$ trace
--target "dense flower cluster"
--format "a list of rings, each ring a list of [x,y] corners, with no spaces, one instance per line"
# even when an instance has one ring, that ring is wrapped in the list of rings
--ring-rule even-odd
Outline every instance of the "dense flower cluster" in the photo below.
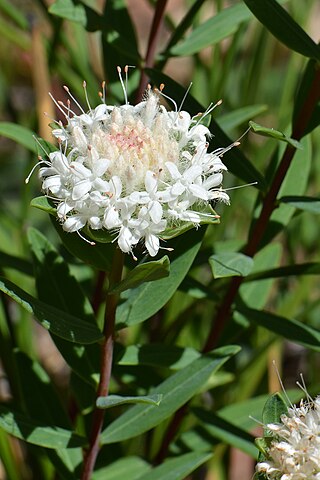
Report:
[[[281,424],[269,424],[266,426],[271,433],[273,437],[268,453],[269,459],[263,462],[257,464],[257,471],[266,473],[267,478],[278,480],[320,480],[320,396],[313,400],[309,399],[300,403],[300,407],[294,407],[288,408],[288,415],[281,415]]]
[[[143,240],[149,254],[155,257],[160,247],[161,234],[168,227],[176,226],[183,222],[192,222],[196,227],[209,214],[204,211],[210,201],[222,200],[228,204],[229,196],[220,188],[222,181],[222,172],[227,169],[220,158],[227,149],[220,149],[211,153],[207,152],[210,131],[197,118],[193,118],[185,111],[168,111],[159,101],[162,92],[149,90],[142,101],[133,107],[127,102],[120,106],[109,106],[104,102],[95,108],[78,115],[71,111],[70,103],[55,102],[66,117],[66,125],[59,124],[52,132],[59,142],[60,150],[49,154],[49,158],[40,170],[43,190],[47,196],[57,201],[57,215],[65,231],[79,233],[84,226],[111,231],[123,252],[130,252],[139,241]],[[66,88],[71,98],[79,105]]]

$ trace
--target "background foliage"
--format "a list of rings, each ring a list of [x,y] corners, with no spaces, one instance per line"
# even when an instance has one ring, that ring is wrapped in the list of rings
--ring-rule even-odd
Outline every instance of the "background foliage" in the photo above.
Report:
[[[128,90],[132,103],[141,93],[138,88],[149,78],[154,85],[165,83],[165,92],[180,103],[190,82],[194,82],[183,108],[194,114],[204,110],[211,101],[223,100],[210,125],[213,134],[212,147],[227,146],[245,131],[250,120],[267,127],[263,136],[250,132],[223,158],[230,172],[225,176],[224,188],[257,181],[257,186],[231,191],[231,206],[217,205],[221,223],[191,231],[171,242],[175,252],[146,269],[159,280],[140,284],[146,271],[118,287],[123,292],[117,311],[117,336],[110,393],[132,397],[133,406],[122,405],[122,396],[99,400],[99,407],[107,408],[94,479],[123,479],[130,471],[130,480],[233,479],[251,478],[257,454],[252,434],[260,417],[269,392],[280,389],[272,364],[274,358],[289,389],[301,370],[312,394],[319,393],[320,308],[318,276],[320,272],[319,246],[320,180],[319,156],[320,88],[318,65],[319,2],[312,0],[302,0],[188,1],[104,1],[36,0],[25,2],[0,0],[0,103],[1,107],[0,138],[0,254],[2,303],[0,313],[0,479],[77,479],[80,475],[82,459],[81,447],[87,446],[99,370],[99,344],[103,319],[104,275],[90,265],[109,271],[112,258],[103,243],[94,252],[77,237],[63,235],[64,247],[48,215],[29,205],[40,192],[35,175],[27,186],[24,181],[42,148],[32,138],[33,131],[50,143],[51,137],[45,110],[50,117],[58,118],[47,92],[61,99],[65,83],[78,98],[83,99],[82,83],[85,78],[92,103],[97,104],[100,81],[107,80],[109,104],[123,102],[116,66],[131,65]],[[130,272],[134,265],[128,257],[125,271]],[[245,452],[247,461],[238,459],[238,450]],[[214,354],[202,355],[215,347],[219,347]],[[292,389],[293,400],[302,394]]]

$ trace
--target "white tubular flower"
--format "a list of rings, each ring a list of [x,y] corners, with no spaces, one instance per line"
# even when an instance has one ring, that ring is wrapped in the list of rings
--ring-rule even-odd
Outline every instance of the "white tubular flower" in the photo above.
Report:
[[[269,424],[265,426],[269,429],[273,438],[270,446],[267,451],[268,459],[263,462],[257,464],[256,468],[257,472],[263,472],[268,479],[279,480],[320,480],[320,396],[314,400],[310,399],[300,402],[300,407],[293,406],[289,408],[287,415],[281,415],[281,424]]]
[[[221,200],[228,203],[229,197],[221,188],[222,174],[226,169],[220,158],[226,150],[222,149],[208,154],[208,140],[211,135],[209,129],[200,123],[199,116],[192,118],[189,113],[177,109],[169,113],[160,103],[161,92],[148,90],[143,101],[135,106],[129,105],[125,89],[126,104],[118,106],[109,106],[104,103],[104,93],[102,96],[103,103],[92,110],[88,102],[88,113],[83,110],[67,88],[64,88],[72,99],[65,104],[55,101],[56,105],[65,116],[66,124],[59,123],[52,133],[59,141],[60,151],[49,154],[45,166],[40,169],[43,190],[48,197],[56,200],[58,218],[66,232],[79,232],[83,227],[88,226],[93,230],[102,229],[110,231],[122,252],[131,252],[141,240],[151,256],[157,255],[160,247],[161,234],[168,228],[178,227],[184,222],[191,222],[197,227],[204,218],[216,217],[208,212],[207,206],[211,200]],[[82,111],[78,116],[71,108],[72,102]]]

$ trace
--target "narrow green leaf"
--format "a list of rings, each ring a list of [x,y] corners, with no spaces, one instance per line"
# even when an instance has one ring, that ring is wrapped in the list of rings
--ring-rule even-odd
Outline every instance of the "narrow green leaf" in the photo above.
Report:
[[[294,20],[285,9],[281,7],[279,3],[275,0],[244,0],[247,6],[261,23],[281,42],[285,44],[289,48],[305,56],[320,60],[320,48]]]
[[[318,198],[311,197],[305,196],[284,196],[279,199],[279,202],[288,204],[298,209],[309,212],[310,213],[316,214],[320,214],[320,199]]]
[[[143,474],[150,470],[151,470],[151,466],[141,458],[134,456],[130,456],[128,457],[119,459],[106,467],[96,470],[92,475],[92,480],[124,480],[130,471],[130,480],[137,480]]]
[[[84,437],[79,436],[71,431],[55,426],[50,426],[37,422],[26,416],[20,413],[12,411],[3,406],[0,406],[0,428],[14,436],[29,443],[53,449],[70,448],[74,448],[86,445],[87,441]]]
[[[19,374],[19,383],[24,400],[26,411],[29,417],[39,422],[50,425],[55,425],[58,427],[70,429],[71,423],[67,414],[56,392],[53,387],[51,380],[46,372],[38,362],[30,358],[23,352],[15,349],[14,354]]]
[[[320,275],[320,263],[306,263],[304,264],[298,264],[280,267],[274,269],[266,270],[255,273],[250,274],[245,280],[246,283],[252,282],[257,280],[261,280],[271,278],[277,278],[293,276],[308,275]]]
[[[170,55],[175,56],[185,56],[197,53],[207,46],[215,44],[235,33],[242,22],[247,21],[251,18],[250,12],[245,5],[239,3],[223,10],[193,30],[187,38],[170,50]]]
[[[20,8],[7,0],[0,0],[0,10],[12,20],[16,23],[17,26],[25,30],[27,30],[29,26],[29,24],[26,18]]]
[[[101,444],[107,444],[122,441],[136,436],[147,431],[160,423],[170,416],[198,392],[201,387],[209,378],[214,373],[233,355],[239,351],[239,347],[235,346],[231,346],[218,349],[205,356],[203,356],[193,362],[183,369],[175,373],[149,392],[153,394],[163,394],[163,399],[160,405],[156,408],[152,406],[136,405],[128,410],[109,425],[101,434]]]
[[[297,149],[301,149],[303,148],[301,144],[301,143],[294,139],[286,136],[283,132],[278,131],[271,128],[264,127],[252,121],[249,121],[249,125],[254,132],[260,135],[273,138],[287,143]]]
[[[118,328],[123,328],[127,326],[140,323],[148,319],[167,303],[182,281],[188,272],[200,248],[205,231],[205,227],[201,227],[198,231],[194,229],[182,236],[180,236],[168,242],[168,246],[175,249],[169,256],[170,260],[170,275],[163,279],[141,285],[140,286],[125,293],[126,301],[118,306],[116,320]]]
[[[249,105],[219,116],[218,121],[219,126],[224,130],[228,132],[237,127],[247,122],[254,117],[263,113],[267,110],[267,105]]]
[[[38,147],[34,139],[35,133],[27,128],[17,124],[8,122],[0,122],[0,135],[10,139],[21,145],[36,154],[38,151]]]
[[[33,297],[5,278],[0,279],[0,290],[9,296],[28,312],[34,315],[35,319],[46,329],[50,331],[51,333],[71,342],[86,344],[95,343],[104,337],[96,326],[64,312],[41,301]]]
[[[170,273],[170,262],[168,257],[164,255],[160,260],[147,262],[139,265],[129,272],[123,281],[113,287],[109,293],[119,293],[126,290],[137,287],[142,284],[147,282],[151,282],[163,278],[168,277]]]
[[[130,15],[128,11],[126,0],[112,0],[105,2],[103,17],[104,24],[101,39],[104,65],[109,82],[118,82],[118,73],[116,69],[117,65],[140,65],[140,58],[137,39],[134,26]]]
[[[256,459],[257,457],[257,452],[253,443],[254,437],[250,434],[217,415],[200,408],[193,408],[192,411],[208,434],[221,441],[225,444],[230,445],[241,450]]]
[[[289,319],[261,310],[256,310],[245,306],[239,302],[237,305],[237,310],[249,320],[260,326],[261,326],[291,341],[304,345],[313,350],[320,351],[320,331],[293,319]]]
[[[31,200],[30,204],[31,206],[39,209],[51,215],[56,216],[56,209],[53,205],[51,201],[45,196],[39,196],[41,197],[36,197]]]
[[[77,232],[73,233],[65,232],[59,222],[51,216],[51,219],[54,227],[58,233],[64,245],[70,253],[81,260],[85,263],[92,266],[101,271],[110,271],[113,256],[115,247],[115,244],[111,243],[97,243],[93,246],[78,236]]]
[[[115,351],[115,360],[118,365],[147,365],[159,367],[168,367],[173,370],[179,370],[183,368],[193,361],[200,357],[200,353],[193,349],[188,347],[187,348],[183,348],[175,346],[160,344],[148,344],[143,346],[132,345],[126,348],[121,347],[123,351]]]
[[[96,406],[102,409],[106,409],[125,404],[147,404],[155,406],[159,406],[162,399],[162,395],[158,394],[153,395],[143,396],[130,396],[110,395],[106,397],[98,397],[96,402]]]
[[[0,263],[3,268],[11,268],[21,272],[27,275],[32,276],[33,274],[33,270],[32,265],[29,261],[19,257],[5,253],[5,252],[0,251]]]
[[[201,465],[207,461],[212,457],[212,453],[207,453],[191,452],[172,459],[167,460],[161,465],[154,468],[150,471],[137,478],[137,480],[184,480],[189,474],[195,470]]]
[[[253,267],[253,259],[241,253],[237,252],[224,252],[212,255],[209,259],[210,266],[211,266],[214,278],[220,278],[234,276],[247,276],[250,272]]]
[[[75,1],[69,0],[56,0],[49,8],[49,13],[68,20],[74,22],[81,24],[87,30],[91,32],[97,31],[102,29],[103,24],[102,17],[94,10],[88,6],[84,4]]]
[[[276,393],[269,397],[264,407],[262,417],[264,425],[278,423],[280,422],[280,418],[282,414],[287,414],[288,411],[287,406],[282,398],[279,394],[280,393]]]
[[[58,253],[52,244],[36,229],[30,228],[28,231],[28,239],[33,256],[38,296],[40,300],[54,307],[58,308],[71,315],[86,321],[90,324],[96,323],[91,304],[74,277],[71,275],[68,264],[64,260]],[[99,353],[95,345],[87,346],[86,347],[72,344],[60,338],[53,336],[53,340],[63,357],[71,368],[86,381],[95,384],[95,378],[99,368]]]

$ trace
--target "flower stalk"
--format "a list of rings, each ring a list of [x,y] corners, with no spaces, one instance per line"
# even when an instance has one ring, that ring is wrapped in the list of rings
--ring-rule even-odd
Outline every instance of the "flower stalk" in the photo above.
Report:
[[[107,296],[105,311],[104,332],[104,341],[102,345],[101,356],[101,362],[100,379],[96,398],[101,397],[106,397],[109,392],[109,386],[110,382],[112,365],[115,327],[116,310],[119,298],[119,294],[111,294]],[[95,408],[93,415],[92,427],[90,437],[88,450],[85,453],[81,480],[90,480],[100,448],[99,439],[103,424],[105,411],[103,409]],[[121,280],[124,260],[124,255],[118,247],[115,251],[112,268],[109,277],[109,282],[110,288]]]

